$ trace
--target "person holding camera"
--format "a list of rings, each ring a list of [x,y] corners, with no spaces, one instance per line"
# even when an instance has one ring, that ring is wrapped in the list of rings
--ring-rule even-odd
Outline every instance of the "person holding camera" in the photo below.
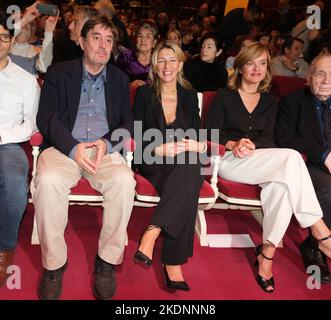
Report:
[[[41,6],[37,2],[25,10],[23,17],[26,15],[25,19],[28,19],[27,23],[21,21],[21,27],[18,34],[16,35],[10,54],[12,61],[33,75],[38,76],[38,73],[46,73],[48,67],[51,65],[53,56],[53,36],[55,28],[56,27],[59,15],[58,10],[52,13],[51,8],[55,10],[55,6],[49,7]],[[32,31],[31,25],[32,21],[39,17],[44,12],[57,15],[52,15],[46,16],[44,37],[42,41],[42,46],[40,47],[29,43]]]

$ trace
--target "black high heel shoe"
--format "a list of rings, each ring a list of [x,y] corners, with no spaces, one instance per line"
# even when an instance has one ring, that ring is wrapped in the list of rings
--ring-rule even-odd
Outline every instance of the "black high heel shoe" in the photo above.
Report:
[[[141,262],[148,267],[152,265],[153,259],[150,258],[144,254],[144,253],[139,250],[137,250],[134,256],[134,262],[136,263]],[[144,230],[140,237],[138,248],[139,248],[142,238],[146,232],[156,228],[158,228],[158,227],[154,225],[150,225]]]
[[[266,292],[269,293],[273,293],[275,288],[275,283],[273,275],[271,278],[267,279],[258,274],[257,275],[257,282],[262,289]],[[261,254],[263,257],[264,258],[268,260],[273,260],[273,258],[270,258],[264,255],[263,251],[262,250],[263,246],[262,244],[257,247],[256,248],[256,253],[255,251],[256,257],[257,257]],[[257,258],[256,260],[256,261],[254,265],[258,267],[259,266],[259,262]],[[274,288],[270,290],[266,289],[270,286]]]
[[[167,271],[165,266],[164,264],[163,268],[166,280],[166,284],[168,288],[175,290],[179,290],[188,291],[191,289],[185,281],[174,281],[170,279]]]

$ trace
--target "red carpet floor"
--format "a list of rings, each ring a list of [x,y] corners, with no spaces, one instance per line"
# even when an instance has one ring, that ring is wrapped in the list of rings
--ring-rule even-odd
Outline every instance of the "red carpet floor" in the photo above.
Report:
[[[134,207],[128,230],[129,241],[125,256],[124,264],[116,269],[118,288],[113,300],[163,300],[178,299],[183,300],[199,299],[203,300],[254,299],[269,300],[288,299],[295,300],[308,299],[317,300],[331,299],[331,284],[323,286],[319,289],[309,290],[306,285],[307,278],[298,249],[298,246],[306,236],[306,231],[299,228],[293,220],[284,240],[284,248],[278,250],[276,254],[273,271],[276,282],[276,291],[272,294],[266,294],[256,285],[254,265],[254,248],[244,249],[229,249],[202,247],[195,241],[194,257],[183,267],[185,278],[191,287],[191,292],[172,292],[166,289],[159,257],[160,242],[157,244],[153,266],[147,270],[133,263],[133,257],[141,230],[148,224],[154,208],[140,208]],[[77,299],[85,300],[94,299],[91,290],[94,258],[97,250],[98,237],[101,221],[101,207],[73,206],[70,209],[66,238],[68,245],[68,268],[64,276],[62,300]],[[19,299],[37,299],[36,287],[42,272],[41,262],[40,247],[30,245],[33,212],[33,208],[30,204],[21,225],[19,240],[14,263],[20,267],[21,273],[21,289],[8,289],[5,285],[0,290],[0,300]],[[261,233],[259,225],[249,213],[236,211],[230,211],[210,210],[207,215],[207,219],[210,233],[249,233],[255,244],[259,244],[261,240]]]

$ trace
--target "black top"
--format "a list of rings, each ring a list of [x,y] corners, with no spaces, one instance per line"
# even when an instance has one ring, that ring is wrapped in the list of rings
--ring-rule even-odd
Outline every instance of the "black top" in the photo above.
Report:
[[[209,139],[215,141],[218,137],[220,143],[225,145],[230,140],[237,141],[243,138],[248,138],[255,144],[256,148],[266,148],[275,147],[273,140],[273,134],[277,109],[276,99],[269,93],[261,93],[259,101],[253,112],[249,113],[244,104],[237,90],[233,90],[226,88],[219,89],[210,106],[209,110],[206,117],[206,129],[220,129],[219,134],[216,138],[209,131]]]
[[[213,63],[208,63],[201,60],[199,55],[190,60],[187,60],[184,65],[184,74],[186,78],[198,92],[211,91],[216,91],[220,88],[226,86],[227,82],[228,74],[226,70],[222,61],[216,58]]]
[[[151,146],[157,147],[156,146],[163,143],[179,140],[186,137],[193,139],[194,137],[186,135],[189,133],[198,136],[198,131],[200,127],[200,121],[197,94],[195,90],[189,89],[185,89],[177,83],[177,101],[176,118],[174,122],[168,125],[166,121],[161,103],[156,96],[155,90],[149,85],[145,85],[138,88],[135,97],[133,110],[135,123],[138,120],[142,126],[142,132],[138,131],[135,132],[135,138],[137,142],[137,148],[135,152],[135,165],[141,165],[138,155],[136,154],[143,154],[144,150],[148,147],[152,150]],[[162,141],[156,142],[156,137],[142,139],[141,132],[142,134],[151,129],[158,129],[161,136],[160,137]],[[144,163],[144,158],[143,161],[143,166],[139,169],[146,175],[159,169],[154,167],[153,165],[148,165]],[[182,136],[180,132],[176,132],[175,136],[173,131],[177,129],[183,129]]]

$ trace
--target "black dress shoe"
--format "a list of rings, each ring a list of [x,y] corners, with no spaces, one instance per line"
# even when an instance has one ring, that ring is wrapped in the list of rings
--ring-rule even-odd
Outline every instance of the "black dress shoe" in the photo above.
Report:
[[[301,252],[305,268],[307,269],[310,265],[316,265],[320,268],[321,276],[321,283],[325,284],[327,283],[331,283],[331,274],[328,266],[327,259],[326,255],[318,249],[318,243],[315,238],[311,235],[310,234],[303,242],[300,246],[300,252]]]
[[[168,288],[175,290],[179,290],[188,291],[191,289],[185,281],[174,281],[170,279],[167,271],[165,266],[163,267],[164,271],[166,280],[166,284]]]
[[[112,264],[108,263],[102,259],[97,255],[95,261],[95,276],[93,289],[93,293],[96,298],[100,300],[110,300],[113,296],[116,290],[116,281],[114,267]]]
[[[62,291],[62,281],[63,275],[67,267],[67,261],[63,266],[55,270],[50,270],[44,269],[44,271],[39,285],[38,294],[40,299],[43,300],[58,300],[60,295]]]

